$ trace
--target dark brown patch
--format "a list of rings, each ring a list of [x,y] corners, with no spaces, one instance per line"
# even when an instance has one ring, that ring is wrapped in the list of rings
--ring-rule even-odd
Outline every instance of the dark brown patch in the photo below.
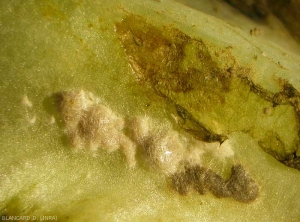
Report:
[[[243,202],[247,202],[252,201],[256,199],[259,193],[259,191],[258,187],[255,182],[246,172],[242,165],[239,164],[232,167],[232,173],[231,177],[228,182],[227,181],[226,187],[231,194],[231,195],[235,200]]]
[[[252,178],[247,174],[242,165],[239,164],[232,167],[232,173],[231,178],[227,181],[219,175],[211,170],[200,166],[186,166],[183,172],[177,173],[171,177],[173,189],[182,195],[186,195],[193,189],[197,191],[198,193],[203,195],[209,191],[219,198],[226,197],[233,197],[235,200],[243,202],[249,202],[254,200],[257,198],[259,191],[258,187]]]

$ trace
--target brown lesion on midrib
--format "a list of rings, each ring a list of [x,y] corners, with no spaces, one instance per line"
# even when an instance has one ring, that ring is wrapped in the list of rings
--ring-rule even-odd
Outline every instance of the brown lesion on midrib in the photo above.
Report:
[[[128,56],[132,67],[139,81],[143,82],[149,82],[153,88],[167,96],[169,92],[184,93],[188,92],[194,89],[198,89],[205,86],[205,73],[207,72],[214,83],[216,89],[224,91],[228,90],[228,85],[230,81],[230,76],[222,75],[219,70],[211,68],[217,66],[210,56],[203,42],[192,38],[188,36],[176,29],[172,29],[168,27],[164,27],[164,32],[168,33],[168,36],[163,35],[162,31],[148,24],[139,16],[128,16],[121,22],[116,24],[117,31]],[[193,67],[183,67],[184,60],[186,57],[186,50],[189,45],[197,46],[197,55],[202,63]]]
[[[120,23],[116,23],[117,31],[128,56],[131,66],[139,82],[152,88],[159,95],[165,98],[172,103],[176,108],[177,113],[180,119],[180,126],[197,138],[203,141],[210,142],[216,141],[223,142],[227,136],[212,133],[212,132],[196,120],[182,107],[174,102],[174,94],[183,93],[187,93],[195,89],[200,90],[204,93],[207,91],[211,92],[206,95],[209,101],[221,103],[225,101],[223,92],[229,91],[231,79],[230,72],[221,72],[217,69],[217,65],[211,58],[203,42],[199,40],[196,40],[175,29],[164,27],[164,31],[172,34],[167,37],[162,34],[162,31],[147,24],[140,16],[128,16]],[[184,64],[188,47],[192,47],[196,48],[196,55],[201,62],[193,66],[185,67]]]
[[[211,142],[218,141],[222,143],[226,138],[226,135],[220,135],[215,133],[206,126],[197,121],[186,109],[176,102],[176,95],[187,94],[196,90],[199,95],[205,100],[207,106],[214,106],[215,103],[223,104],[227,93],[234,89],[236,82],[248,86],[249,91],[255,94],[264,100],[272,103],[274,108],[278,105],[289,105],[293,106],[298,119],[298,124],[300,121],[300,99],[299,93],[293,86],[286,82],[282,83],[283,89],[281,92],[274,94],[253,83],[247,75],[240,71],[241,67],[232,67],[225,69],[221,69],[212,58],[202,40],[195,39],[187,35],[176,29],[168,27],[163,27],[162,30],[147,23],[142,17],[134,15],[129,15],[120,22],[116,24],[116,30],[128,57],[130,64],[137,79],[140,84],[146,87],[152,88],[156,93],[166,99],[176,110],[179,125],[188,132],[198,139],[207,142]],[[289,166],[295,166],[286,161],[291,159],[290,154],[283,158],[281,157],[277,159]],[[300,139],[300,127],[298,127],[298,136]],[[271,154],[276,158],[276,152]],[[233,79],[237,80],[233,85]],[[195,58],[189,55],[194,54]],[[187,51],[192,50],[192,54]]]

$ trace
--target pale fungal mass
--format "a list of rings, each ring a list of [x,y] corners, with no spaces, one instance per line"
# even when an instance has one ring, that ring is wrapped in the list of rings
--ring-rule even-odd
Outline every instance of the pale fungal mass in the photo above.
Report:
[[[152,126],[150,118],[146,116],[144,117],[139,116],[133,118],[128,121],[128,130],[131,137],[136,143],[138,147],[140,147],[147,157],[148,161],[153,167],[158,169],[167,174],[170,174],[175,172],[183,156],[184,148],[182,141],[180,140],[177,132],[173,130],[169,130],[165,127],[156,128]],[[154,125],[159,125],[158,123]]]
[[[58,107],[65,126],[65,133],[73,147],[77,150],[87,148],[92,151],[95,151],[100,148],[106,149],[107,151],[111,152],[121,148],[126,156],[128,164],[131,167],[135,166],[135,145],[124,133],[124,120],[117,115],[108,107],[100,104],[100,100],[91,93],[85,92],[81,90],[79,91],[71,91],[59,93],[58,100]]]
[[[234,153],[230,146],[229,140],[227,140],[221,144],[218,142],[207,143],[196,139],[182,130],[180,134],[172,128],[171,124],[167,125],[158,124],[159,122],[146,116],[139,116],[130,119],[128,122],[128,130],[130,133],[130,137],[142,150],[146,155],[151,165],[168,175],[172,174],[184,167],[185,163],[193,164],[197,164],[201,163],[201,156],[207,153],[211,153],[215,157],[222,161],[233,156]]]
[[[201,166],[201,156],[207,153],[211,153],[213,157],[223,161],[234,156],[234,152],[231,148],[229,140],[222,142],[213,142],[209,143],[197,140],[191,135],[182,130],[180,132],[172,128],[172,124],[161,124],[156,120],[147,116],[136,116],[134,117],[122,116],[115,112],[98,98],[91,93],[81,90],[74,90],[61,92],[56,94],[58,109],[64,125],[64,132],[70,143],[77,151],[82,150],[87,151],[93,154],[99,149],[104,149],[110,152],[121,149],[126,157],[127,164],[130,168],[134,168],[137,164],[136,156],[137,150],[144,153],[145,162],[149,164],[151,168],[155,169],[168,177],[172,178],[173,184],[173,188],[181,194],[186,194],[190,186],[204,186],[218,197],[227,197],[231,196],[238,200],[246,202],[255,199],[259,190],[253,180],[249,177],[244,178],[245,173],[239,174],[237,177],[234,173],[235,166],[230,180],[226,182],[222,177],[212,171]],[[234,196],[236,192],[231,190],[236,188],[240,190],[239,195],[242,191],[247,193],[247,197],[243,199]],[[192,169],[193,174],[209,178],[204,181],[198,181],[189,175]],[[248,188],[250,186],[254,194],[248,199]],[[222,185],[213,185],[215,180],[222,181]],[[227,194],[219,195],[215,188]],[[233,180],[244,183],[241,185],[231,181]],[[240,165],[238,169],[242,168],[243,173],[245,171]],[[198,174],[203,171],[203,175]],[[202,194],[206,193],[201,191]]]

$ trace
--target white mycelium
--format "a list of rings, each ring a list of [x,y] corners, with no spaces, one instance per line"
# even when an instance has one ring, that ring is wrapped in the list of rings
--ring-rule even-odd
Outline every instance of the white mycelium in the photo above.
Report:
[[[99,104],[99,100],[90,93],[87,93],[81,90],[82,91],[70,91],[61,93],[60,110],[65,127],[65,132],[73,146],[78,149],[87,148],[93,151],[97,150],[99,147],[105,149],[111,152],[117,149],[122,148],[126,156],[128,164],[132,168],[135,164],[135,145],[124,133],[124,120],[116,115],[109,107]]]
[[[180,140],[177,132],[172,130],[164,133],[158,133],[150,137],[145,148],[147,153],[149,156],[152,163],[164,172],[170,174],[175,173],[184,155],[185,151],[184,146]]]
[[[199,164],[201,161],[201,156],[205,153],[211,153],[216,157],[220,159],[231,157],[233,153],[227,140],[220,146],[220,142],[208,143],[197,140],[185,133],[180,134],[171,127],[171,124],[167,125],[163,125],[147,116],[139,116],[130,118],[125,121],[124,118],[118,115],[107,106],[103,105],[93,94],[80,90],[82,91],[74,91],[62,92],[59,104],[59,108],[65,127],[65,133],[73,147],[80,149],[87,148],[94,152],[99,148],[105,149],[110,152],[114,151],[121,148],[126,156],[128,165],[133,168],[136,163],[136,149],[139,148],[144,152],[148,162],[153,166],[166,174],[173,174],[183,165],[187,163],[192,164]]]
[[[220,146],[220,142],[207,143],[197,140],[187,133],[180,134],[169,125],[163,125],[152,119],[146,116],[139,116],[131,119],[128,124],[129,134],[131,139],[136,142],[138,146],[144,151],[151,165],[157,168],[166,174],[173,174],[185,164],[196,165],[201,163],[201,156],[206,153],[211,153],[218,159],[222,160],[233,155],[233,151],[231,149],[229,144],[225,142]]]
[[[131,119],[128,124],[129,135],[138,145],[145,153],[147,158],[151,165],[158,169],[167,174],[171,174],[175,172],[183,157],[185,152],[185,148],[176,131],[160,124],[146,116],[143,117],[139,116]]]

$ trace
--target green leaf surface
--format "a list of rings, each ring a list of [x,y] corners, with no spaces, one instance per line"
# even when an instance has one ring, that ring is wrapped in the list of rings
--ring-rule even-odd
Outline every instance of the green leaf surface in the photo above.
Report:
[[[0,4],[0,108],[0,219],[11,216],[56,216],[60,221],[300,221],[300,172],[282,164],[289,156],[299,154],[299,121],[300,59],[298,55],[262,38],[255,38],[243,30],[211,16],[169,0],[155,1],[138,1],[118,0],[85,2],[80,0],[60,1],[34,1],[2,0]],[[157,169],[156,154],[143,153],[140,146],[126,130],[120,132],[137,144],[136,165],[133,169],[128,166],[126,153],[120,149],[109,153],[105,146],[93,153],[85,146],[79,151],[71,145],[67,122],[60,110],[55,95],[81,90],[97,100],[92,104],[107,107],[127,124],[133,117],[146,116],[153,130],[151,146],[161,139],[156,134],[167,131],[178,135],[178,141],[190,149],[201,140],[201,144],[223,143],[234,153],[229,155],[219,150],[201,150],[200,164],[229,181],[232,166],[240,164],[255,182],[259,190],[257,198],[249,203],[240,202],[231,197],[219,198],[210,191],[203,195],[192,189],[185,195],[180,195],[172,186],[169,174]],[[82,137],[89,142],[87,134],[85,130]],[[88,117],[83,116],[80,123],[86,121]],[[104,134],[104,138],[113,138],[108,134]]]

